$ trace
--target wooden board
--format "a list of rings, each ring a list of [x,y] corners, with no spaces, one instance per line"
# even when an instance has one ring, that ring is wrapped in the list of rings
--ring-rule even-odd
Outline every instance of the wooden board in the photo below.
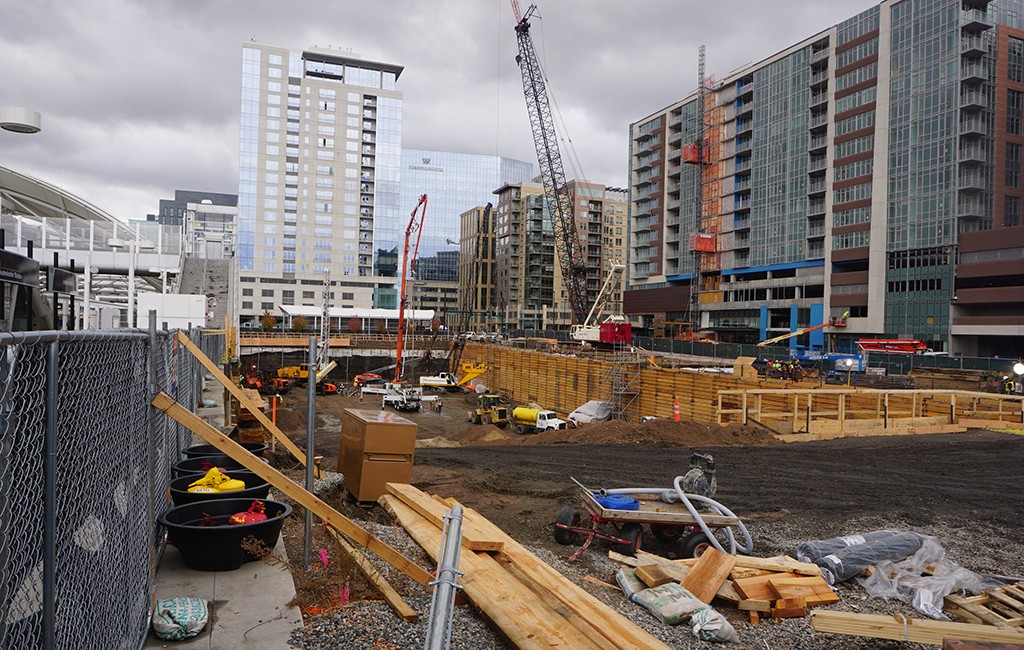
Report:
[[[680,584],[704,603],[710,604],[718,590],[728,577],[735,563],[735,556],[723,553],[714,548],[708,548],[701,556],[690,572]]]
[[[692,569],[684,564],[678,564],[665,558],[639,550],[636,557],[626,556],[613,551],[608,552],[609,558],[621,564],[636,567],[646,563],[657,563],[670,575],[676,580],[681,582]],[[734,604],[740,602],[741,598],[733,587],[733,582],[726,580],[714,595],[718,598]]]
[[[386,483],[385,488],[387,492],[394,495],[440,529],[444,527],[444,515],[449,508],[409,484],[395,483]],[[464,520],[461,527],[462,537],[462,546],[471,550],[480,551],[501,551],[504,545],[503,541],[487,534],[472,523]]]
[[[239,404],[252,414],[276,440],[284,446],[292,455],[298,461],[305,467],[305,453],[298,448],[262,411],[262,399],[258,406],[244,394],[244,390],[231,381],[183,332],[178,331],[176,335],[178,340],[207,370],[220,383],[238,400]],[[314,472],[317,477],[321,476],[319,468],[314,468]]]
[[[939,645],[947,638],[966,640],[1018,643],[1024,643],[1024,632],[1018,629],[1003,629],[988,625],[939,621],[923,619],[911,619],[899,620],[892,616],[875,615],[833,611],[818,609],[811,612],[811,625],[815,631],[873,638],[881,638]]]
[[[670,504],[659,501],[640,501],[640,509],[634,511],[605,508],[598,502],[589,491],[580,490],[584,500],[598,515],[609,521],[630,522],[680,524],[697,524],[696,520],[692,517],[683,504]],[[736,526],[740,520],[736,517],[700,513],[707,525],[712,527],[729,526]]]
[[[414,622],[418,620],[418,614],[404,600],[362,553],[359,549],[352,545],[331,526],[325,524],[324,529],[339,545],[349,556],[368,580],[378,591],[393,610],[401,619],[407,622]]]
[[[656,563],[644,564],[636,567],[635,572],[636,576],[645,584],[651,588],[660,586],[672,582],[677,581]]]
[[[733,581],[733,585],[737,593],[744,599],[764,600],[773,601],[779,597],[770,587],[768,581],[777,578],[796,578],[801,577],[794,573],[777,573],[779,574],[760,576]]]
[[[232,458],[326,522],[344,534],[355,543],[371,551],[419,584],[426,586],[433,580],[431,574],[373,535],[298,485],[286,476],[218,431],[209,424],[177,403],[162,391],[153,399],[153,405]]]
[[[780,556],[764,558],[742,555],[735,555],[735,569],[743,568],[758,569],[777,573],[790,572],[808,576],[821,576],[821,569],[816,564],[800,562],[788,556]],[[699,560],[696,558],[676,560],[673,562],[692,566]]]
[[[1024,582],[985,590],[979,596],[965,597],[953,594],[945,598],[945,609],[972,622],[1010,628],[1021,628],[1024,624]]]
[[[840,600],[839,596],[832,590],[822,577],[806,577],[794,578],[770,577],[767,583],[769,589],[778,599],[805,598],[805,606],[816,606],[832,604]]]
[[[567,624],[556,608],[546,602],[544,598],[508,575],[507,571],[488,553],[469,551],[460,556],[460,570],[464,572],[458,581],[466,596],[484,615],[496,625],[515,647],[530,650],[541,650],[578,648],[591,649],[599,647],[573,626]],[[392,494],[384,494],[378,501],[395,515],[400,524],[436,563],[441,547],[442,531]]]

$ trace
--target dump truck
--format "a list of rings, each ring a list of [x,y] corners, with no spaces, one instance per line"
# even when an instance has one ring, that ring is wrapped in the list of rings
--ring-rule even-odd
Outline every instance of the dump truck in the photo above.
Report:
[[[533,433],[551,429],[567,429],[567,422],[558,418],[554,411],[521,406],[513,409],[510,421],[516,433],[520,434]]]
[[[498,394],[480,394],[477,399],[477,404],[476,408],[468,411],[467,416],[467,420],[475,424],[492,424],[500,428],[504,428],[509,424],[508,409],[505,405],[501,404],[501,398]]]

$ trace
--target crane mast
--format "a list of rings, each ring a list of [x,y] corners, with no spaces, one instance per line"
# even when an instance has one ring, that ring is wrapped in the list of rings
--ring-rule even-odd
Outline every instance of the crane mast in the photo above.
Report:
[[[568,291],[571,309],[576,323],[584,323],[589,307],[586,264],[573,213],[573,197],[569,194],[545,81],[532,41],[529,19],[537,7],[531,4],[525,15],[521,15],[517,0],[510,0],[517,22],[516,28],[518,53],[516,60],[521,72],[525,97],[545,193],[554,218],[554,238],[564,284]]]
[[[704,233],[703,220],[704,216],[704,169],[707,159],[707,143],[705,138],[706,118],[706,102],[707,98],[705,76],[705,46],[700,44],[698,54],[698,89],[697,112],[695,123],[696,168],[695,183],[694,232],[698,234]],[[697,330],[701,327],[700,300],[699,294],[702,289],[703,275],[701,253],[698,247],[693,247],[692,253],[694,266],[690,287],[689,319],[692,329]]]
[[[329,313],[330,305],[330,266],[325,264],[322,292],[322,306],[320,336],[316,359],[317,369],[322,369],[326,367],[329,361],[330,335],[330,317]]]

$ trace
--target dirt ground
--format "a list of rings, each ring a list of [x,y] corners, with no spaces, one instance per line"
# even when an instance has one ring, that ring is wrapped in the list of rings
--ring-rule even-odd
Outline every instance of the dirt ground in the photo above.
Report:
[[[846,522],[875,517],[897,518],[910,527],[940,520],[961,521],[964,526],[988,525],[1020,531],[1024,500],[1019,489],[1024,479],[1024,436],[976,430],[965,434],[851,438],[809,443],[781,443],[760,430],[733,425],[725,427],[657,420],[639,426],[613,422],[536,435],[518,436],[510,430],[465,422],[472,396],[445,394],[441,416],[429,409],[403,416],[419,424],[412,482],[425,491],[453,497],[484,514],[520,542],[565,554],[551,536],[551,524],[560,507],[578,504],[578,491],[570,476],[590,487],[670,487],[675,476],[686,473],[691,452],[712,453],[717,464],[718,490],[715,498],[742,517],[755,537],[755,554],[792,551],[772,546],[772,540],[758,540],[758,521],[789,520],[818,533],[810,539],[861,531],[845,530]],[[379,403],[368,397],[318,396],[315,452],[324,456],[323,468],[336,469],[342,413],[345,408],[379,408]],[[305,442],[305,392],[288,394],[278,416],[279,425],[301,445]],[[673,553],[647,537],[643,545],[654,552]],[[1007,574],[1011,568],[991,566],[974,569]],[[1020,574],[1024,567],[1011,567]]]

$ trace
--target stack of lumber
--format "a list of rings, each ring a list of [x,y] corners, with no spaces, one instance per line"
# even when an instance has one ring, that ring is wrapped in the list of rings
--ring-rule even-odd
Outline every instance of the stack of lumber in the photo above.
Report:
[[[496,625],[516,648],[628,649],[645,648],[668,650],[668,647],[547,565],[473,509],[464,507],[462,551],[459,568],[463,573],[459,581],[468,600]],[[410,485],[390,483],[386,486],[389,493],[380,498],[381,505],[392,514],[422,548],[436,561],[441,548],[443,516],[456,501],[428,495]]]
[[[808,607],[836,603],[839,599],[821,576],[820,568],[813,564],[800,562],[787,556],[768,558],[729,555],[710,548],[698,559],[672,560],[641,551],[634,558],[609,551],[610,559],[635,568],[637,577],[650,587],[656,579],[679,582],[698,598],[709,604],[716,599],[749,613],[751,622],[755,623],[763,616],[775,618],[804,617]]]

